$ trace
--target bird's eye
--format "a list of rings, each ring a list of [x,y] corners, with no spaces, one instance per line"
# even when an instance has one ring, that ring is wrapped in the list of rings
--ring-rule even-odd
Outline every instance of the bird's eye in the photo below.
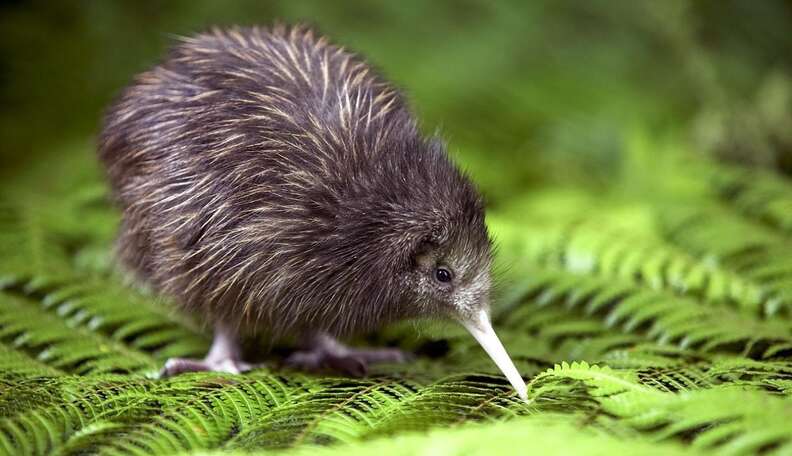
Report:
[[[439,282],[446,283],[450,282],[452,280],[452,276],[451,271],[443,267],[439,267],[435,269],[435,277]]]

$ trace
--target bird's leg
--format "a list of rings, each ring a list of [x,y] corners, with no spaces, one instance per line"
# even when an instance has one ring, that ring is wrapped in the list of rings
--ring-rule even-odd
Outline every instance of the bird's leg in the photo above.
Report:
[[[310,371],[323,370],[332,370],[355,376],[362,376],[366,374],[368,365],[376,363],[390,363],[403,362],[410,359],[410,355],[396,348],[359,349],[348,347],[329,335],[322,333],[318,333],[305,338],[303,342],[303,350],[292,353],[286,360],[286,364],[292,367]]]
[[[250,370],[253,366],[241,360],[241,351],[236,331],[223,324],[218,324],[215,328],[214,338],[210,349],[204,360],[185,358],[169,358],[160,372],[161,377],[174,376],[184,372],[207,371],[234,373],[240,373]]]

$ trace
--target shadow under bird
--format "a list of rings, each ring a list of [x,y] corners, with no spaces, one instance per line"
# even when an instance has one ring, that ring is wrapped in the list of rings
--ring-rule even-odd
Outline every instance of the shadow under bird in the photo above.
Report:
[[[474,185],[450,160],[441,139],[423,136],[402,95],[376,73],[363,59],[302,26],[218,29],[180,40],[160,64],[136,77],[107,111],[99,143],[99,153],[123,216],[117,246],[120,261],[129,272],[214,328],[213,344],[205,359],[170,358],[163,368],[163,375],[202,370],[241,372],[252,367],[241,359],[238,339],[263,329],[274,337],[299,336],[302,347],[287,358],[287,364],[306,369],[329,368],[352,374],[365,374],[367,363],[403,361],[407,358],[399,349],[356,349],[341,344],[335,338],[376,329],[390,322],[415,318],[452,318],[465,325],[524,399],[527,387],[492,328],[488,315],[492,245],[485,225],[483,203]]]

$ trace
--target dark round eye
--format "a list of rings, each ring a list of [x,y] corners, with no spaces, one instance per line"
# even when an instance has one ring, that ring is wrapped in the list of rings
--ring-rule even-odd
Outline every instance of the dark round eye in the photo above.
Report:
[[[435,277],[439,282],[446,283],[450,282],[452,279],[452,275],[450,271],[446,268],[442,267],[435,268]]]

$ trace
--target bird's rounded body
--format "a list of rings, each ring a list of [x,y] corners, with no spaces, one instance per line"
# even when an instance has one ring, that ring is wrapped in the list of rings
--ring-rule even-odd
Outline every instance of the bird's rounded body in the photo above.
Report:
[[[465,323],[500,364],[507,356],[488,325],[491,251],[481,200],[472,182],[449,161],[443,141],[422,135],[402,95],[356,55],[301,26],[215,30],[179,41],[162,63],[136,77],[107,112],[98,149],[122,215],[117,251],[123,265],[139,278],[215,327],[215,342],[205,360],[171,359],[163,370],[166,376],[188,370],[245,370],[235,343],[240,333],[263,329],[275,336],[287,334],[311,335],[313,351],[293,355],[297,365],[315,367],[329,364],[356,373],[368,362],[403,359],[392,351],[349,350],[330,337],[375,329],[394,320],[428,316],[453,317]],[[509,360],[511,381],[522,383]]]
[[[474,189],[447,159],[441,145],[422,138],[402,96],[358,57],[301,27],[218,30],[181,41],[161,65],[139,76],[108,113],[99,149],[123,215],[119,245],[121,261],[142,279],[210,321],[222,319],[241,326],[264,327],[277,332],[320,329],[339,334],[374,328],[385,321],[412,316],[391,268],[412,253],[416,239],[447,220],[461,216],[470,218],[480,232],[466,233],[488,246],[482,220],[473,220],[482,212]]]

